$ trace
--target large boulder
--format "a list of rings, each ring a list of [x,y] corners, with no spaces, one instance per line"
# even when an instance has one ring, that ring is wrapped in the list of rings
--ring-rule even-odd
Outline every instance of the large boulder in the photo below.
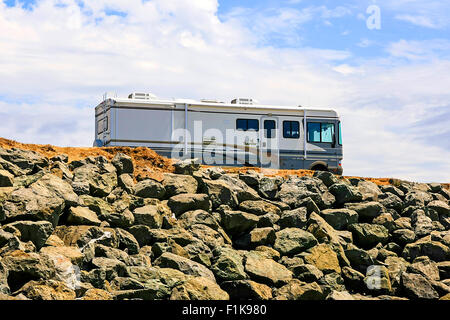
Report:
[[[172,196],[184,193],[193,194],[197,193],[198,185],[198,181],[193,177],[189,175],[184,175],[165,173],[164,176],[164,180],[161,182],[166,190],[168,196]]]
[[[255,252],[249,252],[246,256],[245,266],[245,270],[252,280],[271,286],[276,286],[278,287],[283,285],[292,279],[292,272],[290,271],[284,266],[278,263],[271,259],[268,259],[259,254]]]
[[[5,170],[0,169],[0,187],[12,187],[14,184],[14,175]]]
[[[407,268],[407,272],[410,273],[420,274],[429,280],[439,281],[440,279],[440,275],[438,267],[436,263],[432,261],[429,257],[425,256],[415,258],[412,264],[410,264]]]
[[[406,245],[402,253],[402,257],[409,261],[411,261],[420,256],[428,256],[432,260],[437,262],[446,261],[450,260],[450,248],[447,246],[437,241],[434,241],[428,238],[424,238],[412,243]]]
[[[286,228],[276,233],[276,238],[274,246],[274,249],[280,252],[281,255],[294,255],[301,252],[305,251],[310,248],[315,246],[318,242],[316,238],[310,233],[301,229],[297,228]]]
[[[268,213],[279,215],[281,214],[281,211],[279,207],[269,202],[268,202],[261,200],[246,200],[248,201],[241,202],[239,205],[239,209],[243,211],[251,213],[259,216],[264,215]]]
[[[232,235],[236,235],[241,234],[250,230],[255,227],[259,220],[258,216],[240,211],[231,211],[227,210],[223,212],[221,222],[222,226],[226,232]]]
[[[114,166],[116,169],[118,177],[119,176],[123,174],[133,174],[134,170],[134,167],[133,162],[131,157],[126,155],[126,154],[121,153],[117,153],[114,157],[111,162]]]
[[[268,286],[264,284],[261,284],[251,280],[237,280],[235,281],[227,281],[222,283],[221,286],[229,295],[231,300],[270,300],[272,297],[272,289]]]
[[[364,248],[371,248],[379,243],[383,244],[387,242],[389,238],[389,232],[384,226],[380,225],[364,223],[359,223],[357,224],[352,224],[349,228],[352,232],[354,240],[355,240],[356,244]]]
[[[377,217],[382,213],[384,209],[382,205],[378,202],[372,201],[373,202],[353,203],[349,203],[345,204],[345,208],[353,210],[357,212],[359,216],[360,217],[364,219],[371,220]]]
[[[340,273],[341,271],[337,254],[335,253],[329,245],[325,244],[319,244],[311,249],[309,254],[304,257],[306,263],[313,265],[323,272],[328,273],[335,272]]]
[[[214,274],[207,268],[201,264],[180,256],[168,252],[164,252],[157,260],[155,260],[154,264],[162,268],[172,268],[180,271],[186,274],[191,275],[208,278],[215,282]]]
[[[236,240],[234,244],[238,247],[246,249],[251,249],[263,245],[273,245],[276,238],[275,230],[271,227],[266,227],[264,228],[256,228],[245,234]]]
[[[358,223],[358,214],[356,211],[348,209],[327,209],[321,211],[320,214],[325,220],[329,224],[335,229],[340,230],[345,230],[349,224]]]
[[[165,195],[166,191],[162,184],[154,180],[150,179],[146,179],[139,182],[135,185],[134,190],[134,194],[139,197],[146,198],[153,198],[162,199]]]
[[[402,288],[406,296],[411,299],[438,299],[439,295],[433,287],[429,280],[419,274],[408,273],[404,272],[401,277],[401,282]]]
[[[229,300],[229,296],[227,292],[221,289],[219,285],[207,277],[196,277],[187,281],[181,285],[174,288],[171,295],[170,299],[173,300]]]
[[[337,204],[343,204],[349,202],[358,202],[362,200],[362,195],[356,188],[343,183],[336,183],[331,186],[330,185],[329,191],[335,196]]]
[[[276,290],[274,294],[276,300],[323,300],[326,296],[323,291],[321,287],[315,282],[309,283],[305,283],[297,279],[293,279],[286,284],[282,287]]]
[[[77,190],[82,190],[87,187],[89,193],[93,196],[102,197],[106,196],[111,193],[114,188],[118,185],[117,177],[117,173],[115,167],[111,164],[102,162],[101,164],[97,165],[89,163],[75,169],[73,173],[74,174],[73,185],[77,186]]]
[[[299,207],[299,208],[292,210],[283,211],[278,221],[278,225],[283,229],[284,228],[303,228],[306,226],[308,218],[308,211],[306,207]]]
[[[212,203],[212,206],[214,209],[219,207],[221,205],[226,205],[232,208],[237,207],[238,203],[238,199],[236,194],[231,186],[226,182],[222,180],[204,180],[204,183],[206,192],[209,196]]]
[[[211,203],[207,194],[192,194],[182,193],[184,194],[179,194],[170,198],[168,202],[169,207],[176,216],[178,216],[187,211],[195,210],[199,209],[207,211],[211,210]]]
[[[150,227],[151,228],[161,228],[161,227],[163,223],[163,217],[157,205],[147,205],[147,206],[136,208],[133,213],[135,223],[141,225],[145,225]]]
[[[87,225],[100,226],[101,222],[98,218],[96,213],[88,208],[86,207],[71,207],[69,210],[69,214],[67,218],[67,223],[70,225]]]
[[[26,174],[36,171],[43,168],[47,167],[49,162],[47,158],[44,157],[40,154],[34,151],[14,148],[7,150],[0,148],[0,157],[7,162],[11,163],[18,167],[22,170],[26,172]]]
[[[28,298],[34,300],[75,300],[76,296],[76,292],[71,288],[63,281],[49,280],[42,280],[40,281],[31,281],[22,287],[18,292],[24,295]]]
[[[211,268],[214,274],[219,281],[231,281],[247,279],[248,277],[245,271],[243,263],[243,258],[242,254],[235,250],[230,248],[222,248],[219,254]]]
[[[3,227],[6,230],[10,228],[19,230],[20,234],[20,240],[26,242],[31,241],[35,246],[37,250],[44,246],[47,240],[53,232],[54,229],[52,223],[45,221],[32,222],[34,221],[18,221],[7,225]]]

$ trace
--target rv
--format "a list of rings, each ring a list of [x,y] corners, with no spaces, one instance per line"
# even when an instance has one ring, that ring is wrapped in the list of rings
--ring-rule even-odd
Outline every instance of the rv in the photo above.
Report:
[[[327,171],[342,175],[343,146],[342,141],[341,124],[338,114],[333,110],[312,109],[299,106],[286,106],[264,105],[252,99],[237,98],[228,103],[215,100],[161,99],[149,93],[134,93],[125,98],[109,97],[105,95],[103,100],[95,109],[95,137],[94,146],[112,146],[149,147],[165,157],[184,159],[195,158],[207,165],[234,166],[251,166],[265,168],[288,169],[305,169]]]

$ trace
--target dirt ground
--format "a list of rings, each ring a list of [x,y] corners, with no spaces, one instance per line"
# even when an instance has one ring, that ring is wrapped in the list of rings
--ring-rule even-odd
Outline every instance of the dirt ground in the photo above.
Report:
[[[61,147],[49,145],[26,144],[3,138],[0,138],[0,147],[6,149],[17,148],[34,151],[48,158],[52,157],[59,154],[66,154],[69,158],[69,162],[76,160],[80,160],[90,156],[103,156],[110,160],[114,157],[115,154],[120,152],[128,155],[133,159],[135,167],[135,177],[138,179],[147,178],[152,178],[156,180],[162,180],[162,174],[166,172],[174,172],[173,161],[159,155],[154,151],[148,148],[142,147],[133,148],[129,147]],[[290,175],[305,176],[312,176],[314,172],[309,170],[285,170],[263,169],[263,173],[268,176],[280,176],[285,177]],[[379,185],[397,184],[401,180],[390,178],[363,178],[366,180],[371,181]],[[261,168],[231,167],[227,167],[223,169],[228,173],[233,173],[246,172],[250,170],[261,172]],[[444,183],[443,186],[450,190],[450,183]],[[361,178],[359,177],[353,177],[345,176],[345,178]]]

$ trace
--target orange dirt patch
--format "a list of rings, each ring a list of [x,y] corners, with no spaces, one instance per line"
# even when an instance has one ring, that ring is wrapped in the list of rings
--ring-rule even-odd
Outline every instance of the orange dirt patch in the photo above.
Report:
[[[49,145],[23,144],[15,141],[2,138],[0,138],[0,147],[6,149],[17,148],[34,151],[45,157],[50,158],[59,154],[66,154],[69,158],[69,162],[76,160],[81,160],[90,156],[103,156],[110,160],[118,153],[122,153],[126,154],[132,158],[135,166],[135,176],[137,179],[146,178],[151,178],[159,181],[163,179],[162,173],[167,172],[173,172],[172,160],[166,158],[159,155],[154,151],[148,148],[142,147],[135,148],[127,147],[106,147],[102,148],[94,147],[89,148],[83,147],[60,147]]]

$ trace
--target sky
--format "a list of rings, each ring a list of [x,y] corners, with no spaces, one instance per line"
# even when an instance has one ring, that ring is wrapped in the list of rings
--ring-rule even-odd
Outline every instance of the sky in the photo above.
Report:
[[[439,0],[283,0],[32,0],[0,0],[0,136],[26,143],[52,144],[62,146],[91,146],[94,138],[94,109],[106,91],[125,96],[132,92],[150,92],[162,98],[219,99],[227,102],[236,97],[252,97],[265,104],[290,105],[335,109],[342,118],[344,147],[344,174],[371,177],[391,177],[423,182],[450,182],[450,2]]]

